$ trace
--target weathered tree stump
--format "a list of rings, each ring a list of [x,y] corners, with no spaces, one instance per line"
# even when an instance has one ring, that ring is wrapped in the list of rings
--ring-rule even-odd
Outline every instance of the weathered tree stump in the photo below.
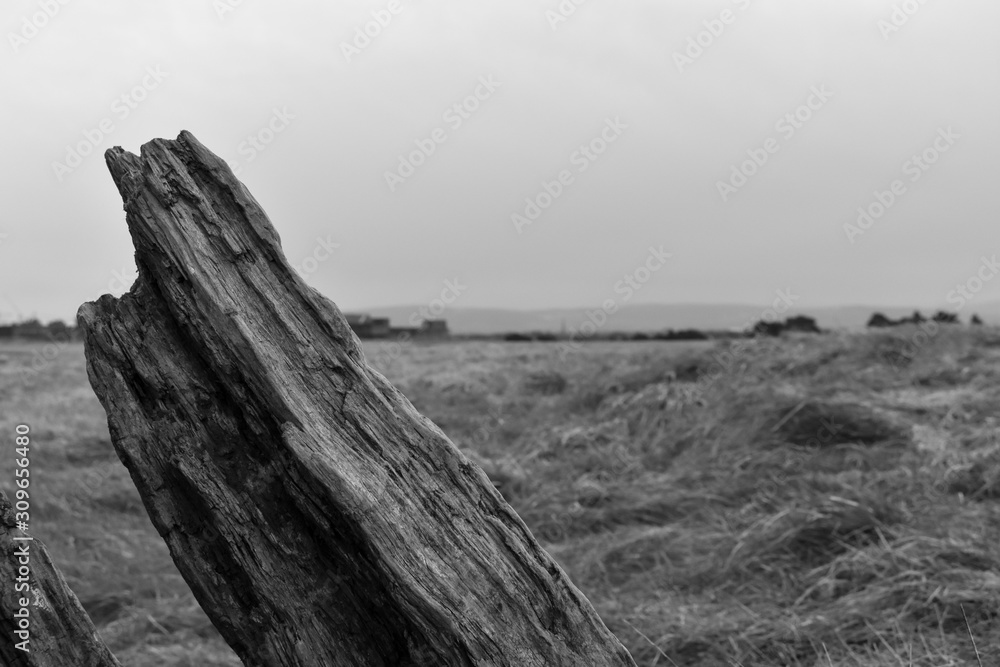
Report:
[[[0,600],[0,667],[122,667],[102,641],[89,617],[59,571],[52,562],[43,544],[18,529],[13,508],[5,493],[0,489]]]
[[[140,277],[120,300],[107,295],[80,308],[90,381],[106,410],[114,446],[137,486],[149,515],[203,609],[246,665],[277,666],[627,666],[635,663],[565,573],[541,547],[477,466],[376,371],[366,365],[361,346],[335,305],[310,287],[290,268],[266,214],[225,163],[185,131],[175,141],[151,140],[137,157],[116,147],[106,152],[106,161],[124,201]]]

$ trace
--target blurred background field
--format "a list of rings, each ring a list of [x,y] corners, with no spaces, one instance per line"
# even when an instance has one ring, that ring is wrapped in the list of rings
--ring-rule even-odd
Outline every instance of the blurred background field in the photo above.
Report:
[[[986,327],[943,326],[931,337],[912,326],[887,331],[692,343],[669,342],[517,343],[504,342],[364,343],[368,360],[482,467],[550,553],[560,562],[642,667],[735,665],[924,666],[1000,664],[1000,452],[997,421],[1000,332]],[[239,665],[181,579],[109,440],[105,416],[87,381],[82,344],[4,343],[0,347],[0,432],[12,435],[18,422],[32,426],[32,533],[45,544],[117,656],[127,665]],[[13,453],[0,464],[0,487],[12,490]]]

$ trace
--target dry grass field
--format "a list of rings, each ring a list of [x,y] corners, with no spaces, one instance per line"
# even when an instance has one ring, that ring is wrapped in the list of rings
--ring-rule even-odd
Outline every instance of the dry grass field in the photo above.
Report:
[[[554,343],[367,344],[368,359],[488,472],[508,501],[589,598],[641,667],[790,665],[838,667],[1000,665],[1000,331],[957,327],[928,338],[912,330],[692,345],[668,342],[587,344],[565,356]],[[123,665],[239,665],[199,608],[167,554],[109,441],[105,416],[87,381],[81,344],[49,347],[11,342],[0,347],[0,432],[11,442],[16,423],[32,426],[33,534],[43,540]],[[0,463],[0,487],[12,490],[13,454]]]

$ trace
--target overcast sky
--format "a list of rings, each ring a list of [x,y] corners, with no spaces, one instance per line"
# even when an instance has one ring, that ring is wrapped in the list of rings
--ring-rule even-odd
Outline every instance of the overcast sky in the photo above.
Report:
[[[231,164],[271,217],[291,263],[343,309],[430,302],[451,282],[461,286],[455,305],[524,308],[590,306],[621,297],[615,288],[625,275],[639,281],[631,302],[771,303],[777,290],[792,289],[800,307],[856,303],[944,306],[948,292],[979,274],[984,278],[977,300],[1000,297],[1000,282],[981,263],[1000,251],[998,188],[1000,145],[1000,4],[994,0],[658,0],[564,0],[315,2],[240,0],[6,0],[0,19],[1,128],[0,317],[72,318],[81,303],[128,287],[134,267],[121,201],[103,161],[103,151],[117,144],[135,153],[150,138],[174,138],[184,128]],[[878,213],[882,216],[859,222],[859,207]]]

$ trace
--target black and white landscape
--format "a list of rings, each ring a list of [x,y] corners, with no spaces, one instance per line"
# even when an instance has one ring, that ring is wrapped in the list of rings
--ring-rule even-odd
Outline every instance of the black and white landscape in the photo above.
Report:
[[[0,219],[0,444],[0,488],[12,504],[0,536],[0,663],[18,667],[67,664],[87,653],[100,665],[319,664],[317,655],[367,656],[368,665],[612,665],[867,667],[1000,664],[1000,388],[1000,241],[996,187],[1000,149],[1000,6],[986,0],[802,2],[796,0],[459,2],[455,0],[366,0],[350,3],[183,0],[161,3],[12,0],[0,10],[4,212]],[[288,640],[291,618],[326,619],[325,633],[359,639],[324,653]],[[20,582],[17,545],[32,536],[53,561]],[[288,590],[266,591],[254,563],[269,567],[286,553]],[[503,575],[451,577],[442,544],[458,563],[488,564]],[[310,488],[331,523],[299,522],[304,488]],[[56,627],[92,642],[60,657]],[[534,563],[549,575],[513,577],[497,563]],[[501,617],[511,641],[480,650]],[[441,430],[432,432],[385,381]],[[217,562],[240,586],[211,579]],[[211,487],[241,501],[209,503]],[[491,538],[504,548],[472,557]],[[29,626],[39,651],[24,651]],[[195,515],[212,529],[191,533]]]

